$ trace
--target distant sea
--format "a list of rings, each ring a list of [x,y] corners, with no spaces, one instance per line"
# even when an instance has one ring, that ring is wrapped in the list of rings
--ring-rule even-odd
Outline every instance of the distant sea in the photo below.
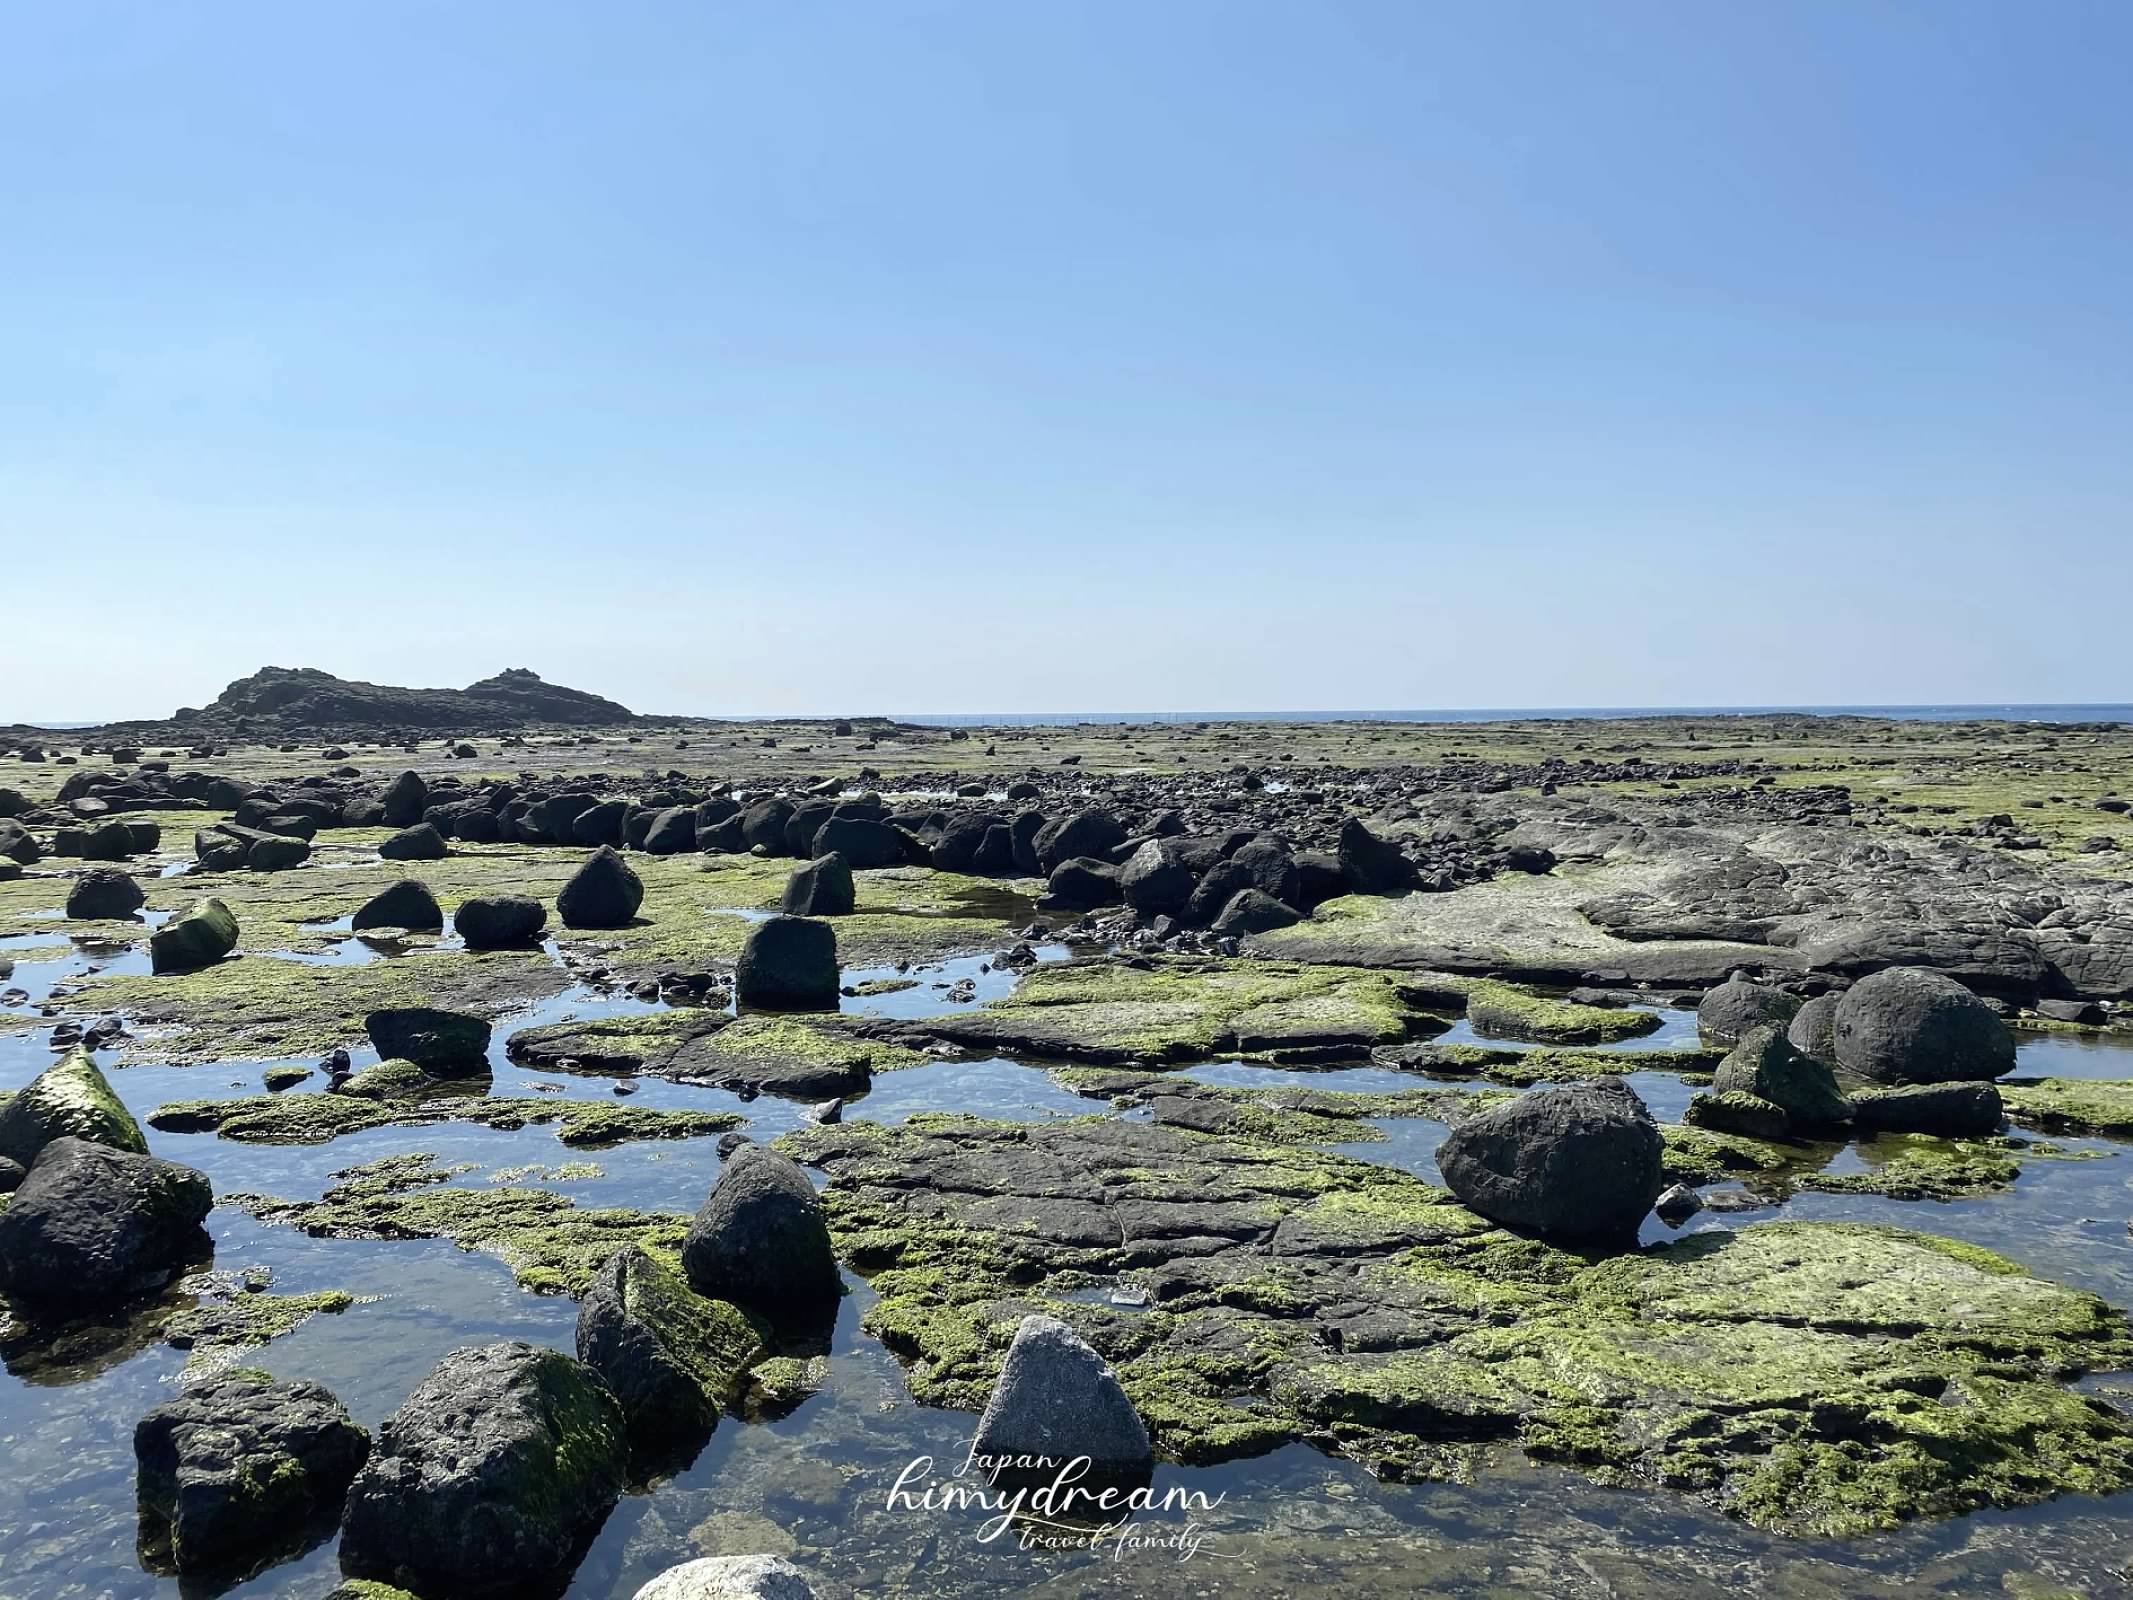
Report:
[[[1810,706],[1730,706],[1355,710],[1260,712],[1085,712],[898,715],[896,721],[929,726],[1122,724],[1212,722],[1340,722],[1473,723],[1536,719],[1599,720],[1668,717],[1746,717],[1780,715],[1839,716],[1933,722],[1984,720],[2048,723],[2133,722],[2133,704],[2056,705],[2048,704],[1968,705]]]

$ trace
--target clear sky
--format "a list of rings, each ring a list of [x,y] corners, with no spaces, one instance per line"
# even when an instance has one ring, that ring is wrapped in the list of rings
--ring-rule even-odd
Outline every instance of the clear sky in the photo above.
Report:
[[[2130,699],[2133,681],[2133,4],[2009,0],[1602,0],[1130,0],[190,3],[15,2],[0,16],[0,718],[162,715],[267,662],[392,682],[461,684],[513,664],[653,710],[875,712]]]

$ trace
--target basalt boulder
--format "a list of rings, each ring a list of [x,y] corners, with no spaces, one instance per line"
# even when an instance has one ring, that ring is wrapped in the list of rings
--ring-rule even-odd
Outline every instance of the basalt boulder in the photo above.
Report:
[[[424,1006],[375,1009],[365,1017],[364,1028],[382,1061],[407,1060],[434,1077],[457,1077],[488,1071],[487,1053],[492,1033],[491,1024],[481,1016]]]
[[[1064,862],[1078,858],[1094,858],[1110,864],[1112,852],[1127,839],[1124,828],[1109,812],[1094,808],[1087,808],[1047,822],[1038,829],[1032,842],[1038,868],[1048,875]]]
[[[1146,1479],[1153,1470],[1153,1451],[1145,1425],[1103,1358],[1066,1324],[1050,1316],[1032,1315],[1022,1319],[975,1433],[971,1454],[991,1461],[995,1482],[1026,1478],[1049,1480],[1081,1458],[1089,1461],[1088,1481],[1107,1484]]]
[[[577,1356],[600,1376],[622,1406],[632,1437],[643,1445],[708,1433],[738,1389],[748,1363],[762,1346],[749,1320],[729,1302],[701,1297],[680,1276],[633,1245],[616,1252],[597,1272],[581,1302],[576,1331]]]
[[[782,914],[758,923],[747,936],[735,966],[736,997],[741,1005],[769,1009],[834,1009],[838,1002],[839,971],[835,932],[826,922]]]
[[[0,1155],[29,1168],[47,1145],[60,1138],[75,1138],[142,1155],[148,1148],[141,1128],[100,1071],[87,1048],[77,1047],[0,1105]]]
[[[900,864],[907,858],[904,836],[884,821],[833,814],[814,834],[808,850],[815,856],[839,854],[855,869],[863,870]]]
[[[420,880],[402,879],[380,891],[355,912],[351,919],[351,930],[358,932],[378,928],[418,931],[441,931],[444,924],[443,913],[432,891]]]
[[[379,844],[377,853],[384,860],[437,860],[446,856],[448,848],[445,838],[433,825],[423,822],[402,829]]]
[[[1717,1067],[1711,1087],[1719,1094],[1735,1092],[1754,1095],[1783,1109],[1790,1126],[1802,1130],[1838,1126],[1851,1120],[1852,1107],[1839,1090],[1830,1068],[1793,1046],[1780,1024],[1771,1021],[1751,1029]]]
[[[788,879],[780,907],[786,915],[813,917],[848,915],[855,910],[856,890],[850,865],[841,854],[831,852],[794,871]]]
[[[2016,1053],[2012,1035],[1996,1013],[1961,983],[1944,975],[1915,968],[1891,968],[1860,979],[1844,996],[1834,1013],[1833,1044],[1838,1063],[1865,1078],[1884,1083],[1922,1083],[1995,1079],[2013,1068]]]
[[[206,1175],[179,1164],[69,1136],[46,1144],[0,1219],[0,1291],[36,1311],[65,1315],[111,1305],[160,1288],[186,1266],[209,1255],[212,1246],[202,1225],[214,1201]]]
[[[1850,1097],[1855,1126],[1862,1131],[1916,1133],[1958,1138],[1987,1137],[1998,1130],[2005,1114],[2000,1093],[1993,1083],[1972,1081],[1900,1086],[1859,1091]]]
[[[1464,1119],[1438,1147],[1436,1157],[1445,1182],[1467,1208],[1504,1225],[1561,1240],[1629,1242],[1661,1190],[1662,1139],[1645,1105],[1621,1078],[1607,1077],[1534,1091],[1506,1105]]]
[[[1803,1004],[1798,996],[1762,985],[1736,974],[1704,994],[1697,1008],[1698,1030],[1703,1036],[1717,1042],[1733,1044],[1764,1023],[1787,1026]]]
[[[546,911],[539,901],[523,895],[506,894],[472,897],[462,902],[453,915],[453,927],[471,951],[483,951],[521,947],[536,943],[546,923]]]
[[[764,1146],[750,1143],[737,1148],[688,1229],[680,1257],[690,1284],[701,1294],[733,1302],[785,1326],[813,1326],[833,1316],[840,1292],[840,1280],[821,1203],[804,1173],[788,1158]]]
[[[239,1368],[196,1383],[144,1415],[134,1432],[142,1548],[153,1566],[185,1574],[240,1574],[263,1558],[281,1552],[325,1517],[338,1513],[348,1487],[369,1451],[369,1437],[329,1390],[315,1383],[277,1380],[262,1372]]]
[[[1337,840],[1337,854],[1345,884],[1351,892],[1376,895],[1399,895],[1413,889],[1420,879],[1417,867],[1396,844],[1375,836],[1357,817],[1345,820]]]
[[[449,1353],[380,1427],[370,1454],[347,1494],[339,1556],[345,1572],[456,1600],[489,1600],[557,1592],[620,1496],[627,1474],[627,1439],[621,1407],[590,1367],[556,1351],[516,1341],[461,1348]]]
[[[566,928],[607,929],[630,926],[641,906],[644,893],[642,880],[617,851],[603,844],[572,876],[557,895],[556,910]]]
[[[127,872],[118,868],[105,867],[89,870],[76,879],[64,905],[67,917],[74,920],[115,920],[131,917],[145,902],[145,895],[137,881]]]

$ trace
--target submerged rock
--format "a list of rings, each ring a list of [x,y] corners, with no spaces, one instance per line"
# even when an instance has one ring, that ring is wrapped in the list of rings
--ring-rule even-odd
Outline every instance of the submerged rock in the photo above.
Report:
[[[1067,1325],[1050,1316],[1030,1315],[1020,1323],[995,1386],[975,1431],[972,1452],[997,1464],[989,1476],[1052,1478],[1072,1461],[1087,1458],[1093,1479],[1112,1482],[1145,1478],[1153,1469],[1153,1453],[1146,1427],[1111,1370],[1097,1353]]]
[[[142,1155],[148,1149],[142,1130],[104,1077],[86,1048],[77,1047],[0,1105],[0,1155],[28,1169],[47,1145],[57,1139],[71,1137]]]
[[[843,855],[834,851],[814,859],[790,874],[780,903],[783,914],[805,917],[849,915],[855,909],[856,893],[851,867]]]
[[[433,892],[419,880],[401,879],[375,895],[352,915],[351,930],[358,932],[374,928],[387,928],[414,931],[440,931],[444,925],[443,913]]]
[[[0,1218],[0,1291],[39,1310],[63,1313],[113,1304],[162,1286],[184,1265],[207,1254],[210,1245],[202,1224],[213,1204],[212,1188],[204,1174],[179,1164],[65,1136],[46,1145]]]
[[[151,967],[155,974],[186,972],[217,963],[235,949],[239,930],[233,914],[220,899],[210,897],[197,902],[186,914],[163,925],[150,936]]]
[[[758,1555],[702,1558],[665,1570],[638,1590],[632,1600],[814,1600],[814,1592],[801,1570],[779,1557]]]
[[[338,1512],[347,1487],[369,1451],[369,1438],[328,1390],[315,1383],[277,1380],[261,1372],[239,1369],[202,1381],[144,1415],[134,1432],[142,1549],[155,1553],[155,1564],[185,1574],[240,1570],[261,1556],[278,1552],[327,1512]]]
[[[486,1018],[427,1006],[380,1008],[364,1018],[365,1031],[383,1061],[408,1061],[434,1076],[457,1076],[486,1071],[492,1028]]]
[[[1587,1082],[1535,1090],[1502,1107],[1465,1119],[1438,1148],[1435,1156],[1448,1186],[1467,1207],[1492,1220],[1559,1239],[1630,1240],[1660,1191],[1662,1139],[1644,1104],[1620,1077],[1605,1077]]]
[[[735,966],[735,991],[740,1005],[772,1009],[835,1009],[838,1002],[839,971],[835,931],[825,922],[781,914],[755,925],[745,940]]]
[[[628,927],[635,918],[643,900],[644,890],[641,878],[612,847],[603,844],[570,878],[556,897],[556,910],[566,928],[607,929]]]
[[[1898,966],[1865,977],[1845,993],[1834,1015],[1834,1047],[1838,1063],[1862,1076],[1885,1083],[1918,1083],[1993,1079],[2011,1070],[2016,1056],[2012,1035],[1994,1011],[1960,982],[1938,973]]]
[[[340,1551],[344,1571],[406,1586],[418,1593],[481,1600],[557,1590],[618,1499],[624,1484],[628,1457],[621,1408],[592,1369],[558,1352],[515,1341],[457,1349],[444,1358],[379,1429],[370,1457],[348,1490]]]
[[[577,1356],[600,1376],[621,1405],[633,1438],[652,1442],[707,1433],[736,1394],[749,1362],[761,1349],[761,1339],[746,1317],[728,1302],[698,1296],[681,1277],[633,1245],[618,1251],[598,1270],[581,1303],[576,1332]]]
[[[680,1256],[690,1283],[703,1295],[729,1300],[787,1325],[806,1326],[832,1315],[842,1289],[821,1204],[806,1176],[790,1159],[764,1146],[749,1144],[736,1149],[689,1228]]]

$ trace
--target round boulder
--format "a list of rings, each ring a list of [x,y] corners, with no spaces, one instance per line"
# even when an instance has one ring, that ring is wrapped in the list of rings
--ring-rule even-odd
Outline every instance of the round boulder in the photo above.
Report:
[[[571,876],[557,896],[556,907],[564,926],[571,928],[600,929],[628,927],[635,918],[645,893],[641,879],[616,850],[604,844]]]
[[[376,894],[352,915],[351,929],[358,932],[375,928],[386,928],[413,931],[441,931],[445,920],[433,892],[419,880],[402,879]]]
[[[1735,1043],[1759,1025],[1771,1022],[1786,1027],[1803,1004],[1797,996],[1753,982],[1737,973],[1704,994],[1697,1008],[1698,1030],[1706,1038],[1723,1043]]]
[[[1502,1107],[1467,1118],[1437,1147],[1436,1158],[1444,1180],[1464,1205],[1490,1220],[1561,1240],[1630,1241],[1661,1190],[1662,1137],[1642,1101],[1619,1076],[1533,1091]]]
[[[546,910],[539,902],[525,895],[476,896],[462,902],[453,915],[453,926],[469,950],[481,951],[520,947],[536,942],[546,923]]]
[[[1862,979],[1843,996],[1834,1014],[1833,1041],[1837,1061],[1852,1072],[1882,1083],[1923,1083],[1989,1080],[2009,1072],[2015,1061],[2014,1039],[2002,1020],[1978,997],[1953,978],[1917,968],[1891,968]]]
[[[378,846],[378,854],[384,860],[437,860],[446,856],[448,849],[445,839],[435,826],[426,821],[402,829],[389,837]]]
[[[214,1202],[207,1176],[180,1164],[66,1136],[46,1145],[0,1217],[0,1290],[25,1305],[64,1314],[111,1305],[163,1286],[184,1266],[208,1254],[212,1246],[202,1225]]]
[[[115,920],[131,917],[145,902],[145,896],[137,881],[122,868],[102,867],[83,873],[70,889],[65,908],[67,917],[74,920]]]
[[[737,1148],[688,1229],[681,1252],[683,1270],[698,1293],[736,1303],[783,1323],[804,1326],[825,1320],[835,1312],[841,1285],[821,1204],[806,1176],[790,1159],[764,1146],[750,1143]]]

